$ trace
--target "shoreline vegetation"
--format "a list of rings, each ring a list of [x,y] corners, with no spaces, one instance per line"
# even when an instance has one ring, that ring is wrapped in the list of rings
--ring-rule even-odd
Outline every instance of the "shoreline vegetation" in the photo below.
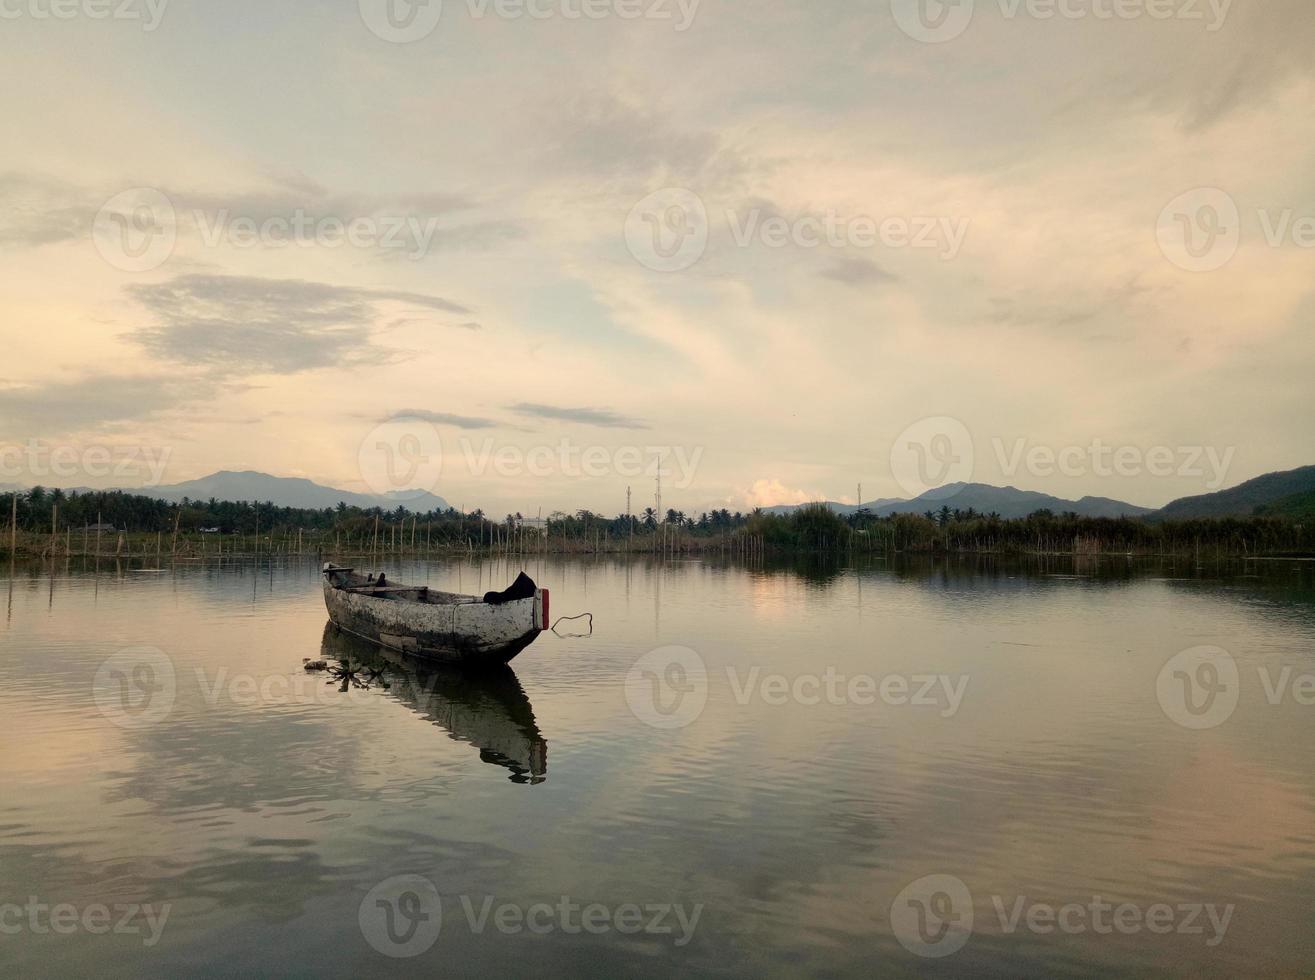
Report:
[[[85,557],[194,560],[268,555],[311,556],[342,561],[475,555],[643,554],[673,557],[712,555],[751,557],[805,553],[1040,555],[1226,558],[1302,558],[1315,556],[1315,520],[1269,516],[1199,518],[1173,521],[1138,518],[1092,518],[1041,511],[1017,520],[942,507],[940,511],[879,518],[863,511],[844,517],[821,505],[807,506],[787,515],[716,510],[693,517],[674,510],[607,517],[587,511],[555,513],[542,522],[511,513],[498,521],[477,510],[464,514],[452,508],[424,513],[339,506],[322,510],[281,507],[269,503],[185,500],[179,504],[116,492],[69,493],[37,488],[0,499],[0,556],[46,558]]]

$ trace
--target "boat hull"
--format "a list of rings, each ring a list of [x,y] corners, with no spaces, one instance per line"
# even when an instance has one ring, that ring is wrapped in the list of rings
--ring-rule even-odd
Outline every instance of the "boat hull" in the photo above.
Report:
[[[546,628],[546,590],[537,590],[533,597],[493,605],[470,597],[454,597],[457,601],[437,603],[401,601],[336,587],[327,573],[323,588],[328,616],[335,627],[391,650],[431,660],[466,665],[507,664],[534,641]]]

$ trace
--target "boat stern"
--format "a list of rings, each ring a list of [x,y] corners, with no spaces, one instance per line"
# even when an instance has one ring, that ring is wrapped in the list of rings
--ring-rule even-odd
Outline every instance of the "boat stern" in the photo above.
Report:
[[[536,589],[534,609],[534,625],[540,633],[550,630],[550,591],[545,588]]]

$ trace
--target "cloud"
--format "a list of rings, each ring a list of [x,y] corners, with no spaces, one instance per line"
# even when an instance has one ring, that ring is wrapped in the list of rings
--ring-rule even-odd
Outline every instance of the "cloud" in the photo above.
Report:
[[[622,416],[606,409],[586,408],[564,408],[532,403],[519,403],[508,408],[519,414],[557,421],[573,422],[604,427],[642,429],[650,427],[647,422]]]
[[[382,422],[412,419],[418,419],[440,425],[445,425],[465,429],[484,429],[497,427],[499,423],[493,420],[425,410],[404,409],[389,414]]]
[[[186,404],[212,397],[216,386],[203,380],[101,374],[38,386],[16,386],[0,388],[0,432],[17,439],[106,427],[114,423],[140,421]]]
[[[525,237],[525,228],[519,221],[477,215],[486,204],[477,197],[460,193],[402,192],[379,194],[331,190],[301,174],[269,178],[264,186],[221,190],[157,186],[173,206],[180,231],[187,230],[204,244],[239,219],[261,226],[272,220],[294,227],[299,215],[314,223],[334,218],[346,225],[357,219],[376,219],[381,223],[377,256],[382,259],[415,258],[414,250],[422,246],[425,252],[447,249],[483,249]],[[33,247],[89,238],[96,215],[108,199],[128,186],[90,188],[59,179],[25,173],[11,172],[0,175],[0,247]]]
[[[11,172],[0,175],[0,247],[32,248],[89,236],[98,206],[89,201],[75,200],[69,185],[51,179]]]
[[[818,274],[824,278],[850,285],[884,284],[898,281],[898,277],[882,269],[872,261],[862,258],[840,257],[832,259],[828,266]]]
[[[374,344],[371,333],[384,305],[391,304],[468,316],[471,310],[444,298],[411,292],[344,287],[302,280],[278,280],[253,277],[195,274],[178,277],[163,283],[129,286],[126,291],[156,317],[159,324],[136,331],[132,337],[150,352],[173,361],[231,374],[291,374],[323,367],[381,363],[393,358],[397,352]]]
[[[625,101],[614,95],[595,92],[549,110],[553,119],[552,136],[545,149],[546,161],[551,169],[608,180],[617,179],[642,185],[658,174],[665,180],[696,183],[701,190],[734,185],[752,166],[737,148],[728,146],[716,129],[691,129],[645,103]]]
[[[749,508],[804,504],[821,499],[819,495],[802,490],[789,488],[777,479],[759,479],[748,490],[740,491],[737,497],[732,499],[731,503],[741,504]]]

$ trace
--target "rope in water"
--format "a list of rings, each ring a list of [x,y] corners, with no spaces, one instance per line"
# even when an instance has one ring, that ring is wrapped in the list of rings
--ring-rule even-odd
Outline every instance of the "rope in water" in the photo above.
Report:
[[[593,631],[593,617],[592,613],[586,613],[575,616],[569,616],[559,617],[550,628],[560,638],[577,638],[591,636]],[[587,618],[589,620],[587,633],[583,633],[563,634],[558,632],[557,627],[562,621],[574,621]]]

